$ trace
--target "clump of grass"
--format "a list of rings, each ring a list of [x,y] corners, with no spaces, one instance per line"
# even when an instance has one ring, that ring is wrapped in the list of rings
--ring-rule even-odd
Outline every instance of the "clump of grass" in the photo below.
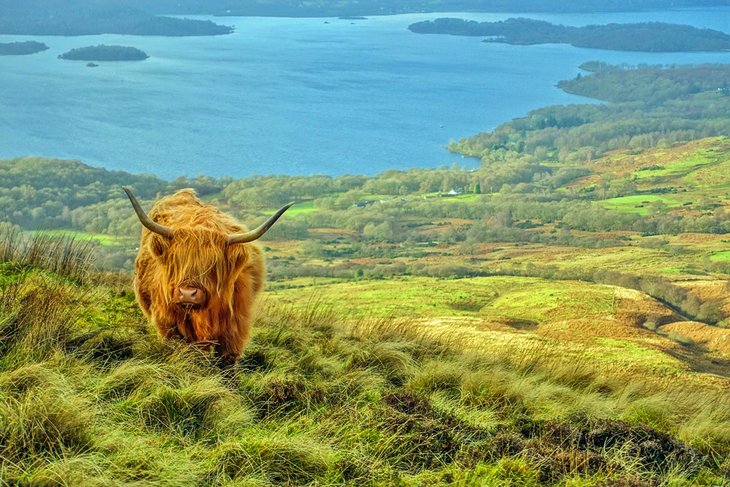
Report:
[[[80,282],[88,279],[93,263],[95,246],[91,240],[79,240],[72,236],[54,236],[41,232],[35,234],[31,237],[26,237],[15,227],[7,225],[0,227],[0,262],[14,262],[21,266],[44,269]]]
[[[415,367],[415,362],[412,353],[413,345],[406,342],[380,341],[363,341],[360,348],[352,353],[348,367],[349,369],[366,368],[372,368],[378,371],[382,374],[393,384],[402,384],[405,380],[413,371]]]
[[[218,446],[215,452],[217,473],[221,476],[233,480],[251,478],[276,485],[301,485],[310,483],[326,476],[334,461],[335,455],[331,450],[315,440],[302,435],[284,436],[277,434],[264,433],[250,436],[243,441],[227,442]]]
[[[48,455],[55,456],[70,454],[82,454],[91,450],[93,446],[91,426],[94,422],[94,415],[87,400],[79,396],[66,393],[58,388],[49,388],[40,386],[30,388],[23,393],[10,395],[4,394],[0,397],[0,416],[3,420],[0,424],[0,456],[15,463]]]
[[[148,390],[156,388],[162,383],[166,384],[172,381],[168,372],[157,364],[151,362],[135,360],[130,359],[123,362],[99,379],[94,391],[101,400],[123,400],[127,398],[134,392],[140,389]]]
[[[650,331],[655,332],[658,330],[659,326],[657,322],[652,320],[651,320],[644,322],[642,325],[642,327]]]
[[[130,395],[127,404],[134,409],[141,420],[146,426],[155,430],[170,432],[186,437],[197,438],[212,430],[214,425],[218,422],[220,410],[231,410],[220,406],[223,401],[235,401],[231,391],[218,381],[211,379],[202,379],[181,388],[158,386],[151,390],[138,389],[137,393]]]
[[[0,357],[10,354],[16,354],[21,359],[33,358],[42,359],[65,347],[71,336],[76,318],[76,307],[83,299],[85,293],[66,284],[39,274],[33,274],[21,281],[17,281],[4,288],[0,288]]]

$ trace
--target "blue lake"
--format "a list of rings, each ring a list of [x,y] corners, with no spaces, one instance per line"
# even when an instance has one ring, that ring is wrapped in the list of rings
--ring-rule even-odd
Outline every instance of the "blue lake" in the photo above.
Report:
[[[192,38],[141,37],[110,35],[74,37],[0,36],[0,43],[31,39],[45,42],[51,49],[32,56],[0,56],[0,157],[41,156],[77,159],[92,165],[138,173],[151,173],[167,178],[201,175],[242,177],[254,174],[374,174],[390,168],[432,167],[454,164],[477,164],[443,150],[448,141],[484,131],[541,106],[590,101],[563,93],[554,86],[559,80],[575,77],[582,62],[595,59],[613,63],[729,63],[730,53],[656,54],[579,49],[564,45],[516,46],[482,43],[480,38],[410,34],[409,23],[444,16],[498,21],[515,15],[450,13],[372,17],[367,20],[213,17],[216,22],[236,26],[234,35]],[[615,22],[664,21],[727,30],[730,8],[719,8],[614,14],[528,15],[558,23],[576,25]],[[94,69],[82,62],[62,61],[56,57],[69,49],[105,43],[135,46],[151,55],[145,62],[102,62]]]

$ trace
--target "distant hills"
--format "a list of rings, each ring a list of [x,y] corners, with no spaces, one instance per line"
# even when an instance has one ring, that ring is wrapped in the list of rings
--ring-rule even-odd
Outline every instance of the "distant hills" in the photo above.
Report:
[[[232,32],[232,28],[207,21],[158,16],[141,9],[118,2],[111,2],[92,0],[31,0],[20,2],[13,0],[0,0],[0,34],[23,35],[90,35],[107,33],[135,35],[186,36],[220,35]]]
[[[159,0],[152,2],[145,0],[123,0],[123,4],[148,11],[163,14],[191,14],[287,16],[331,16],[354,15],[381,15],[422,12],[458,12],[471,11],[494,12],[579,12],[628,11],[706,6],[730,6],[729,0],[676,0],[672,1],[654,0],[577,0],[569,2],[558,0],[342,0],[335,2],[328,0],[310,0],[306,2],[294,0]]]
[[[422,12],[581,12],[626,11],[706,6],[729,6],[730,0],[677,0],[670,2],[658,0],[627,0],[623,1],[605,0],[564,2],[555,0],[345,0],[334,2],[323,0],[300,1],[296,0],[160,0],[153,2],[142,0],[30,0],[21,2],[16,0],[0,0],[0,34],[23,35],[88,35],[108,33],[136,35],[185,36],[221,35],[231,33],[233,28],[208,21],[161,16],[169,15],[269,16],[306,17],[383,15]]]

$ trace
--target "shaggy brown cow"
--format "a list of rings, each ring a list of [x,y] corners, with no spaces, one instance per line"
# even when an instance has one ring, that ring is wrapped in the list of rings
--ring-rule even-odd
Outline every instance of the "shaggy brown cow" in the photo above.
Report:
[[[216,208],[202,203],[191,189],[183,189],[156,202],[148,216],[142,209],[132,192],[123,187],[143,225],[140,248],[136,259],[135,292],[140,307],[163,338],[181,338],[189,342],[214,345],[216,354],[224,365],[233,364],[240,356],[249,338],[255,300],[264,283],[264,257],[259,245],[252,242],[261,237],[292,204],[286,205],[259,227],[250,231]]]

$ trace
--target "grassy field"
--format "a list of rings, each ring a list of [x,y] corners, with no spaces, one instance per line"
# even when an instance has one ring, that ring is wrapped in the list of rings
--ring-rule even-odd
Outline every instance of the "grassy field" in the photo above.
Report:
[[[41,234],[53,237],[70,237],[82,241],[92,241],[106,247],[117,246],[128,244],[129,240],[124,238],[105,234],[83,232],[68,230],[41,230],[43,231],[29,232],[33,235]]]
[[[316,300],[319,295],[324,303],[357,318],[368,317],[403,317],[428,318],[441,316],[506,317],[522,318],[539,322],[545,321],[559,308],[562,316],[593,317],[613,314],[613,288],[574,282],[558,282],[532,278],[508,277],[488,277],[457,279],[442,279],[411,277],[402,277],[389,280],[368,280],[359,282],[324,280],[321,284],[316,280],[304,278],[270,286],[271,294],[284,303],[301,305],[302,288]]]
[[[660,148],[641,151],[617,151],[589,164],[592,174],[569,184],[569,188],[597,190],[611,185],[632,188],[623,192],[634,193],[601,200],[601,205],[608,209],[645,215],[671,210],[696,211],[709,201],[725,206],[730,205],[730,193],[727,186],[730,181],[730,161],[728,157],[730,142],[727,138],[721,137],[693,141],[670,148]]]
[[[687,197],[683,198],[674,196],[667,196],[647,194],[643,195],[635,195],[619,197],[604,200],[600,203],[606,208],[623,212],[632,212],[644,216],[659,211],[660,207],[657,206],[657,202],[661,204],[661,208],[673,208],[681,206],[687,201]]]
[[[712,254],[709,258],[713,261],[730,262],[730,251],[720,251],[722,252],[717,252]]]
[[[496,276],[454,279],[415,277],[355,282],[343,280],[301,278],[282,284],[273,283],[268,293],[268,300],[303,311],[314,302],[354,321],[365,319],[408,320],[411,326],[434,339],[491,354],[540,344],[547,355],[555,359],[589,361],[595,365],[619,373],[628,369],[658,382],[681,376],[688,382],[714,387],[720,384],[729,384],[730,374],[722,369],[730,362],[730,349],[721,338],[725,330],[708,327],[701,333],[695,332],[696,341],[681,333],[684,328],[694,329],[694,324],[675,325],[671,332],[665,331],[663,325],[683,321],[674,311],[644,293],[623,288],[576,281],[559,281],[532,278]]]
[[[558,285],[541,279],[500,277],[469,280],[408,279],[389,282],[298,281],[271,290],[260,311],[252,341],[237,368],[223,373],[208,354],[189,345],[158,340],[136,307],[128,277],[89,274],[85,258],[51,272],[26,257],[22,263],[10,261],[0,264],[0,478],[3,485],[453,485],[480,486],[723,485],[730,481],[730,410],[726,382],[699,380],[685,362],[662,349],[672,340],[639,328],[637,336],[603,329],[604,323],[629,310],[658,307],[647,297],[609,287],[576,282]],[[569,334],[591,338],[592,346],[540,331],[567,321],[562,313],[575,313],[580,323],[598,322],[599,328]],[[370,300],[381,304],[372,316],[355,311]],[[315,287],[335,300],[327,303],[308,291]],[[521,306],[535,323],[517,322]],[[646,375],[651,365],[664,373],[660,374]]]
[[[313,201],[308,201],[298,202],[287,211],[284,216],[286,218],[294,218],[311,213],[318,211]],[[271,215],[275,213],[277,209],[274,209],[264,212],[265,215]]]

